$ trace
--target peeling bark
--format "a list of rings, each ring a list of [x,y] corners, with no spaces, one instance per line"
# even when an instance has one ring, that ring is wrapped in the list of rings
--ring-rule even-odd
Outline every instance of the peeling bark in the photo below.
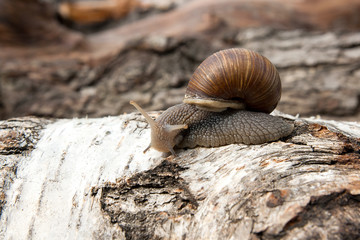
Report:
[[[179,175],[180,172],[185,170],[175,163],[171,162],[165,160],[153,169],[144,172],[138,173],[127,179],[119,179],[114,183],[106,183],[101,189],[101,197],[100,199],[103,212],[110,216],[112,223],[118,225],[125,233],[126,239],[153,239],[155,236],[155,231],[160,227],[158,223],[168,219],[185,218],[191,218],[195,213],[198,206],[197,201],[188,188],[187,183]]]
[[[250,146],[238,144],[215,148],[199,148],[178,150],[178,157],[163,158],[159,152],[152,150],[143,155],[142,150],[148,145],[150,133],[147,124],[138,113],[99,119],[81,119],[46,121],[34,118],[2,121],[1,184],[1,237],[5,239],[43,238],[62,239],[75,236],[79,239],[223,239],[355,239],[360,237],[360,183],[359,179],[360,159],[360,127],[358,123],[296,118],[275,113],[295,122],[295,130],[289,137],[276,142]]]

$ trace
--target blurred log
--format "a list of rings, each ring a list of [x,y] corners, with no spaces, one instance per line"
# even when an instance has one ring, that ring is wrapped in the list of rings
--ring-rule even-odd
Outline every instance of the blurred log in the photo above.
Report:
[[[136,37],[142,37],[147,35],[184,36],[193,36],[205,31],[210,31],[218,28],[222,28],[224,25],[234,28],[264,27],[265,26],[277,29],[302,29],[327,31],[331,30],[350,31],[357,31],[360,27],[360,22],[358,18],[358,13],[360,10],[360,2],[357,0],[348,0],[344,1],[332,0],[327,1],[321,0],[317,1],[307,0],[299,1],[277,0],[270,1],[264,0],[251,1],[245,0],[225,0],[221,1],[213,0],[196,0],[188,2],[172,11],[167,12],[148,17],[101,33],[95,36],[91,40],[95,42],[102,42],[107,50],[113,49]],[[115,34],[123,38],[114,40]]]
[[[130,114],[117,117],[97,119],[79,119],[50,121],[34,118],[16,119],[0,122],[0,152],[2,160],[0,164],[1,216],[0,235],[2,239],[65,239],[75,237],[79,239],[318,239],[358,239],[360,235],[360,173],[360,125],[355,123],[330,121],[318,119],[294,119],[296,127],[292,135],[282,141],[250,146],[238,144],[215,148],[200,148],[178,151],[178,157],[164,159],[156,150],[150,150],[145,155],[141,152],[149,143],[149,131],[147,124],[139,114]]]
[[[360,73],[360,33],[308,32],[300,30],[288,31],[277,31],[270,28],[258,28],[242,30],[226,30],[222,33],[206,36],[175,38],[163,36],[148,36],[132,42],[114,56],[103,59],[87,57],[89,53],[85,51],[80,55],[56,55],[20,58],[13,59],[9,58],[0,64],[2,75],[2,95],[5,110],[4,117],[31,115],[55,117],[78,117],[87,115],[93,117],[114,115],[134,110],[129,104],[129,100],[135,100],[149,110],[160,110],[181,102],[184,95],[188,80],[196,67],[208,56],[219,49],[233,47],[243,47],[258,51],[272,61],[278,68],[283,84],[282,98],[279,105],[279,110],[295,115],[299,113],[305,116],[321,114],[331,117],[359,119],[360,109],[360,87],[358,80]]]
[[[0,117],[4,119],[18,116],[31,115],[62,118],[87,116],[96,117],[119,114],[134,110],[127,104],[130,99],[136,100],[149,110],[164,109],[182,100],[187,81],[196,67],[205,57],[220,49],[232,47],[244,47],[258,51],[275,63],[282,77],[283,87],[282,101],[279,106],[280,110],[294,115],[298,113],[307,116],[319,114],[326,116],[359,120],[360,114],[360,87],[358,80],[360,73],[360,35],[356,32],[344,32],[343,30],[357,29],[357,21],[353,11],[357,12],[359,2],[351,0],[343,1],[261,1],[190,1],[171,11],[142,19],[105,31],[89,35],[81,49],[74,51],[64,50],[64,46],[74,46],[79,40],[78,36],[68,35],[68,29],[64,34],[45,16],[41,15],[40,4],[30,0],[28,10],[35,17],[30,17],[12,9],[15,13],[7,18],[14,22],[17,18],[21,23],[28,22],[29,37],[22,35],[22,30],[5,30],[0,36],[28,41],[41,47],[35,48],[32,44],[17,48],[3,48],[0,52]],[[318,32],[303,30],[278,30],[299,27],[310,29],[338,29],[343,31]],[[8,6],[9,2],[19,5],[18,9],[24,9],[23,0],[1,0],[2,6]],[[242,29],[238,27],[264,25],[265,21],[269,27]],[[43,43],[53,45],[52,51],[44,47]],[[37,24],[49,24],[37,31]],[[0,13],[6,9],[0,6]],[[326,16],[323,22],[320,16]],[[6,31],[10,31],[12,35],[7,35]],[[57,44],[59,40],[66,44]]]
[[[318,1],[306,0],[299,1],[279,0],[268,1],[264,0],[251,1],[245,0],[225,0],[221,1],[209,0],[199,0],[177,1],[171,0],[155,1],[129,0],[104,0],[98,1],[88,0],[84,1],[63,2],[58,6],[58,11],[61,16],[76,23],[89,23],[121,18],[130,12],[143,11],[149,11],[152,9],[156,9],[170,10],[172,5],[174,10],[164,14],[159,14],[143,21],[139,21],[136,25],[157,26],[162,26],[156,29],[151,29],[151,31],[175,31],[168,28],[171,25],[177,32],[180,28],[182,33],[193,32],[199,25],[203,25],[204,17],[211,15],[223,20],[228,25],[235,27],[252,27],[269,26],[285,28],[303,28],[327,30],[332,29],[355,30],[360,28],[360,23],[356,15],[360,9],[360,3],[356,0],[342,0],[344,1],[330,0],[326,1],[322,0]],[[192,26],[192,28],[183,29],[188,26]]]
[[[57,45],[58,50],[63,51],[65,46],[66,49],[70,49],[80,44],[83,40],[81,34],[73,32],[63,27],[56,21],[54,10],[47,4],[45,4],[37,0],[0,0],[0,46],[40,46]],[[6,48],[1,50],[6,52]]]

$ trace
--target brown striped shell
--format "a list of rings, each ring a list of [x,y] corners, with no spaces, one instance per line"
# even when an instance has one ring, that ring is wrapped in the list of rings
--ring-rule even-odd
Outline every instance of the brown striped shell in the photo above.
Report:
[[[195,71],[190,80],[185,94],[184,103],[194,104],[201,108],[213,111],[222,111],[229,107],[237,109],[245,109],[262,112],[269,113],[274,110],[280,100],[281,92],[281,84],[279,75],[274,65],[268,59],[253,51],[237,48],[233,48],[217,52],[205,59]]]

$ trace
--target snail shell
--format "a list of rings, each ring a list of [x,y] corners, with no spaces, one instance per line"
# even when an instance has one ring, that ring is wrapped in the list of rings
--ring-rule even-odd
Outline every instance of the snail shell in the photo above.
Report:
[[[281,94],[281,83],[279,75],[275,67],[269,60],[258,53],[250,50],[238,48],[234,48],[217,52],[205,59],[195,71],[190,80],[187,88],[183,102],[189,104],[194,104],[203,109],[210,111],[222,111],[228,108],[241,109],[269,113],[273,111],[279,102]]]

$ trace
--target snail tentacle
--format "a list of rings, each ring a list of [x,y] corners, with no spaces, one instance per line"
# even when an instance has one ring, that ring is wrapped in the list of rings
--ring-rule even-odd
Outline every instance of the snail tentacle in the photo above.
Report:
[[[178,134],[184,129],[188,128],[188,124],[181,124],[161,123],[154,121],[135,101],[130,101],[130,105],[131,104],[144,116],[146,120],[149,124],[151,129],[151,142],[149,146],[143,151],[144,153],[149,150],[150,147],[162,152],[170,152],[175,156],[174,146],[182,140],[182,136]]]

